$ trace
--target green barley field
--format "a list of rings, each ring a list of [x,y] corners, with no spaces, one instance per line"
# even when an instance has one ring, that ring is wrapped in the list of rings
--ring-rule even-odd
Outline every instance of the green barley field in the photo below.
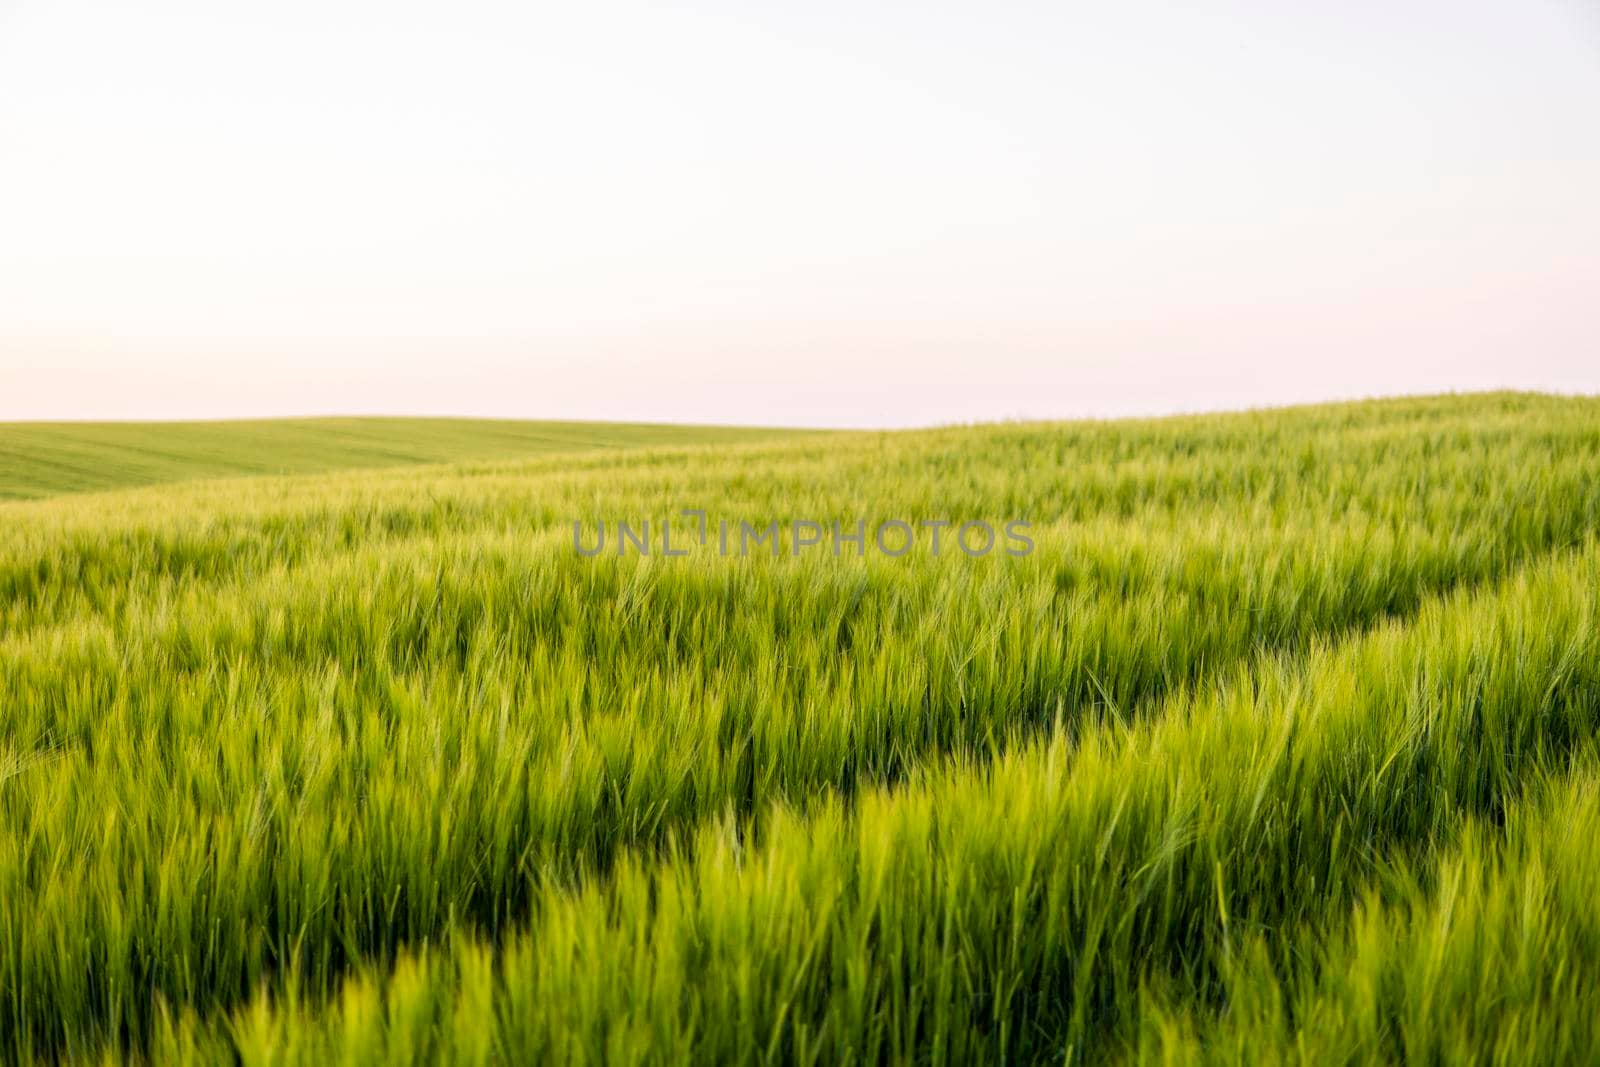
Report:
[[[0,1061],[291,1064],[1594,1062],[1600,1041],[1600,399],[1489,393],[1164,419],[838,433],[427,420],[0,426],[0,686]],[[1029,552],[930,551],[934,521],[1027,525]],[[721,552],[718,522],[779,527],[778,544]],[[802,545],[796,523],[860,523],[865,540]],[[891,519],[909,525],[916,542],[899,556],[880,550],[869,530]],[[617,523],[651,527],[650,552],[616,551]],[[704,545],[677,525],[685,508],[707,514]],[[663,519],[684,547],[660,551]]]

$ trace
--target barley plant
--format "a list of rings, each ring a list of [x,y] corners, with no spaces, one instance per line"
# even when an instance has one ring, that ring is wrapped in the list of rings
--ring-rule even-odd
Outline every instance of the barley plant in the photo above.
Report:
[[[1490,393],[1157,420],[977,426],[897,433],[806,433],[603,425],[381,420],[0,429],[0,1062],[491,1063],[1575,1062],[1600,1054],[1600,399]],[[929,551],[925,523],[1027,523],[1028,551]],[[779,532],[750,551],[720,549],[719,519]],[[878,550],[870,529],[888,519],[908,524],[919,543],[900,556]],[[650,530],[647,553],[616,539],[620,526]],[[864,521],[865,545],[833,539]],[[831,532],[803,546],[797,522]],[[660,551],[664,521],[683,549]]]

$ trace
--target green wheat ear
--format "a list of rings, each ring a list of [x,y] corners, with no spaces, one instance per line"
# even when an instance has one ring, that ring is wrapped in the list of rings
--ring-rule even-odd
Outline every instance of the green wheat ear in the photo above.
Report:
[[[1021,424],[868,435],[427,419],[0,428],[0,708],[0,1062],[350,1063],[1583,1061],[1600,1045],[1600,767],[1594,747],[1600,704],[1600,400],[1493,393],[1156,420]],[[1035,550],[1020,558],[799,554],[580,557],[570,524],[678,516],[685,508],[755,522],[1031,518]]]

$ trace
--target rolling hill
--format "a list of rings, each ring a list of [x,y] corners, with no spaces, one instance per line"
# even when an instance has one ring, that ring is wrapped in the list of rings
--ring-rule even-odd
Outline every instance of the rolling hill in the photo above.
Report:
[[[0,505],[0,1059],[260,1063],[588,1063],[1573,1061],[1600,1044],[1600,634],[1600,399],[1485,393],[1178,418],[771,437],[587,427],[550,453],[539,430],[451,423],[115,429],[156,457],[126,481],[182,469],[184,481]],[[10,431],[0,483],[37,492],[118,482],[117,470],[50,476],[53,438],[32,427]],[[968,550],[1006,523],[1026,523],[1028,550]],[[255,433],[283,435],[285,477],[254,449]]]
[[[502,460],[552,453],[697,443],[731,443],[782,436],[797,432],[731,427],[435,418],[357,418],[353,417],[169,423],[108,422],[0,423],[0,499],[24,499],[196,479],[269,474],[285,475],[449,462]]]

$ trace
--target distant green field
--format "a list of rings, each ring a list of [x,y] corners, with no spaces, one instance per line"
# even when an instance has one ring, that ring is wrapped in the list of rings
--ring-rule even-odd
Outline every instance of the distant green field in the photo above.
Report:
[[[238,421],[150,423],[0,423],[0,500],[47,497],[64,493],[112,489],[193,479],[264,474],[302,474],[414,464],[503,459],[588,449],[705,443],[730,443],[779,436],[783,431],[726,427],[432,418],[314,418]]]
[[[977,427],[649,443],[650,430],[584,426],[572,440],[645,446],[266,478],[202,480],[0,506],[0,1061],[289,1064],[1588,1062],[1600,1042],[1600,399],[1492,393],[1183,418]],[[360,423],[366,450],[321,422],[337,459],[300,437],[296,463],[372,467],[374,456],[442,457],[397,428],[432,429],[462,450],[515,431],[492,424]],[[925,523],[1030,523],[1031,553],[932,553]],[[906,554],[800,544],[803,523],[906,522],[918,540]],[[194,479],[196,428],[118,427]],[[781,529],[775,550],[720,551],[720,520]],[[652,552],[579,552],[620,521],[651,530]],[[664,556],[659,522],[703,509],[711,532]],[[0,462],[4,484],[47,486],[48,454]]]

